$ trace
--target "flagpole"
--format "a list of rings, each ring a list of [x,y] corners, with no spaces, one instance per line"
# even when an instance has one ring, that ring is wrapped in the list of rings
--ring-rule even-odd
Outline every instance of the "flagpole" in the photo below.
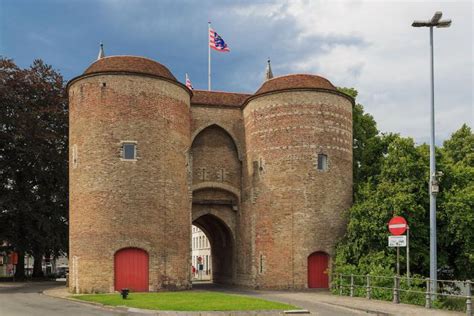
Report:
[[[210,42],[210,38],[211,22],[208,22],[208,32],[207,36],[208,40],[208,90],[211,91],[211,51]]]

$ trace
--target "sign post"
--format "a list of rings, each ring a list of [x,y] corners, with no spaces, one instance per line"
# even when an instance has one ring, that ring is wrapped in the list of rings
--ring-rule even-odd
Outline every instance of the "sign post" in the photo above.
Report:
[[[400,236],[406,231],[407,227],[407,222],[403,217],[399,216],[395,216],[389,221],[388,225],[389,231],[395,236],[389,236],[389,247],[397,247],[397,261],[396,265],[397,275],[398,277],[400,275],[399,252],[399,247],[407,246],[406,240],[406,236]]]
[[[202,270],[203,263],[202,265],[203,259],[201,256],[198,256],[197,260],[198,262],[197,267],[197,271],[199,280],[202,280],[202,271],[203,269]]]
[[[407,235],[406,233],[407,239],[406,255],[407,269],[407,284],[410,285],[410,270],[409,253],[409,227],[407,224]]]
[[[403,236],[389,236],[389,247],[396,247],[397,249],[397,261],[396,265],[397,275],[401,274],[400,273],[399,254],[399,248],[402,247],[406,247],[407,245],[407,239],[405,235],[401,235]]]

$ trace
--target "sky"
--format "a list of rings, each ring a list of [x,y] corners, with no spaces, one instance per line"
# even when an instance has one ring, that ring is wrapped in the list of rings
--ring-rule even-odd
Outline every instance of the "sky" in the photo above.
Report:
[[[82,73],[97,57],[100,41],[104,43],[106,55],[136,55],[151,58],[167,66],[179,81],[183,82],[187,72],[195,89],[207,89],[208,45],[207,21],[211,21],[213,27],[229,45],[231,53],[212,52],[212,90],[253,93],[263,84],[267,57],[271,59],[274,76],[296,73],[308,73],[323,76],[339,87],[353,87],[359,91],[358,101],[375,119],[381,132],[392,132],[414,138],[417,143],[429,142],[430,72],[429,28],[411,28],[412,20],[429,20],[436,11],[443,11],[443,17],[453,21],[451,28],[434,30],[435,96],[436,118],[436,141],[439,145],[464,123],[474,127],[473,82],[473,4],[471,0],[457,1],[352,1],[286,0],[265,1],[251,0],[246,1],[114,0],[0,0],[0,55],[13,59],[21,67],[28,67],[34,59],[40,58],[60,72],[68,80]]]

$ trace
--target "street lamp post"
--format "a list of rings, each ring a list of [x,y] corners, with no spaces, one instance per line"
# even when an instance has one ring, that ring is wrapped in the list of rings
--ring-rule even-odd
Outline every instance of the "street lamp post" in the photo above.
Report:
[[[429,21],[414,21],[412,24],[413,27],[429,27],[430,31],[430,48],[431,92],[430,121],[430,175],[429,184],[430,206],[430,270],[431,288],[433,293],[436,293],[437,287],[437,258],[436,213],[436,195],[439,189],[436,172],[435,157],[435,131],[434,108],[434,67],[433,44],[433,27],[442,28],[448,28],[451,24],[451,20],[441,20],[442,12],[437,11]]]

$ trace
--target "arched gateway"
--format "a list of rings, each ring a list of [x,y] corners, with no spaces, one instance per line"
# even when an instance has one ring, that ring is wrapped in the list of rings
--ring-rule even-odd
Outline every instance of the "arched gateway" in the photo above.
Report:
[[[266,80],[256,92],[251,94],[190,90],[163,65],[148,58],[133,56],[111,56],[101,58],[89,66],[83,74],[69,81],[67,89],[69,97],[69,155],[70,290],[77,293],[110,292],[125,287],[138,291],[151,291],[187,289],[191,288],[191,224],[195,225],[205,232],[212,246],[212,274],[215,282],[258,288],[283,289],[300,289],[310,287],[328,287],[324,272],[328,266],[328,256],[321,252],[308,256],[315,249],[332,255],[337,239],[344,234],[346,223],[342,213],[352,205],[352,98],[340,92],[326,79],[319,76],[300,74],[287,75]]]

